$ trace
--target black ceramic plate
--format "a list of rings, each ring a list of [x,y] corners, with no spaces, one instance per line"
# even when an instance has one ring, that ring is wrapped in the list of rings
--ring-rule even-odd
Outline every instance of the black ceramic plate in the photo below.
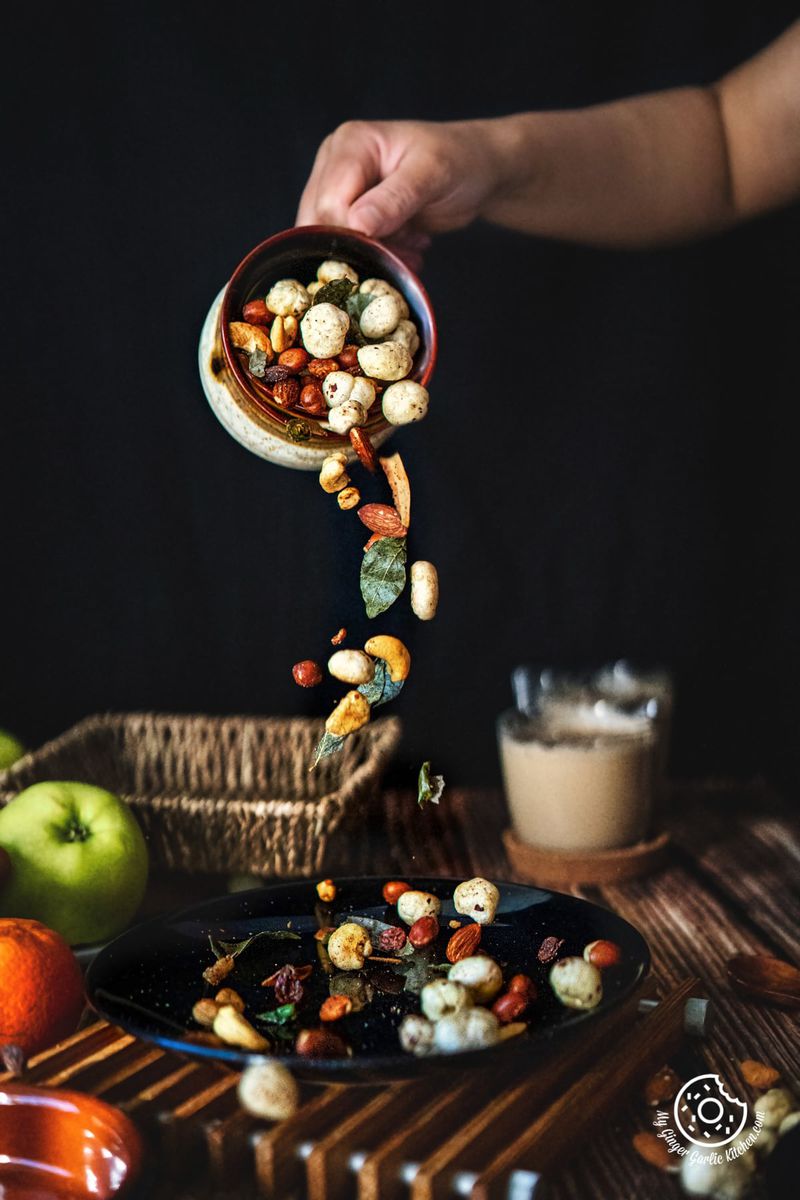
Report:
[[[367,965],[362,975],[373,995],[369,1005],[333,1026],[354,1050],[351,1058],[313,1060],[292,1055],[292,1042],[279,1043],[278,1057],[306,1078],[373,1082],[407,1077],[445,1066],[456,1068],[496,1065],[500,1060],[535,1060],[549,1041],[615,1007],[647,973],[650,953],[640,933],[615,914],[577,898],[521,885],[499,884],[501,899],[495,922],[483,930],[481,947],[501,964],[506,979],[521,971],[536,981],[540,996],[530,1011],[528,1032],[486,1050],[444,1057],[417,1058],[402,1051],[396,1030],[404,1014],[419,1011],[419,996],[405,989],[407,966]],[[313,882],[299,881],[228,895],[133,928],[103,949],[88,969],[87,990],[92,1005],[104,1018],[144,1039],[199,1059],[218,1059],[241,1067],[257,1057],[235,1049],[211,1047],[185,1040],[184,1031],[196,1030],[190,1010],[199,997],[215,993],[202,979],[202,971],[214,961],[208,937],[237,942],[261,930],[291,930],[301,935],[299,941],[261,938],[237,959],[236,969],[223,986],[234,986],[246,1002],[248,1016],[276,1008],[273,990],[259,984],[283,963],[316,964],[299,1009],[299,1027],[317,1027],[319,1006],[333,988],[318,961],[319,944],[312,936],[321,921],[333,925],[349,913],[397,924],[396,910],[381,901],[382,878],[337,879],[338,894],[331,912],[322,913]],[[590,1013],[567,1009],[557,1002],[547,982],[548,968],[537,961],[537,950],[546,935],[565,939],[560,955],[579,955],[590,940],[611,939],[623,948],[622,964],[604,973],[604,998]],[[458,879],[408,878],[412,887],[435,893],[442,901],[441,931],[436,943],[412,957],[444,964],[449,920],[456,916],[451,897]]]

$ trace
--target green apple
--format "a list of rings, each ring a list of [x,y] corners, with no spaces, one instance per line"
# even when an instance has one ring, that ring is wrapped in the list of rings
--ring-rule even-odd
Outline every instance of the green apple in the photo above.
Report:
[[[11,877],[0,893],[0,915],[37,919],[58,932],[72,945],[106,940],[122,930],[138,910],[146,885],[148,869],[147,849],[141,830],[127,805],[112,793],[88,784],[65,782],[40,782],[19,793],[0,813],[0,844],[11,858]]]
[[[4,730],[0,730],[0,771],[9,767],[26,753],[25,747],[11,734]]]

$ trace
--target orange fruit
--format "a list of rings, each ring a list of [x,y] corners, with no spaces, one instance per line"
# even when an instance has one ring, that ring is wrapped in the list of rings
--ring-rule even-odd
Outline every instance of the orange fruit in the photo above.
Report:
[[[9,918],[0,920],[0,1044],[20,1045],[27,1058],[74,1032],[84,1007],[83,978],[78,962],[67,943],[59,934],[35,920]]]

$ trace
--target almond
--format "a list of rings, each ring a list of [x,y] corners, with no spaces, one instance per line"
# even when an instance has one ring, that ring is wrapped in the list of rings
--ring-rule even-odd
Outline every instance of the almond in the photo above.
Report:
[[[368,435],[359,427],[352,427],[349,432],[349,437],[351,444],[363,466],[374,474],[377,470],[378,460],[374,447]]]
[[[454,963],[475,954],[481,939],[481,926],[475,923],[465,925],[456,931],[449,940],[446,950],[446,956],[449,962]]]
[[[400,519],[397,509],[393,506],[380,503],[373,503],[362,506],[358,511],[358,516],[368,529],[383,537],[404,537],[407,533],[407,529]]]
[[[774,1068],[755,1060],[745,1060],[739,1063],[742,1076],[749,1085],[759,1090],[767,1090],[773,1087],[780,1077],[779,1072]]]

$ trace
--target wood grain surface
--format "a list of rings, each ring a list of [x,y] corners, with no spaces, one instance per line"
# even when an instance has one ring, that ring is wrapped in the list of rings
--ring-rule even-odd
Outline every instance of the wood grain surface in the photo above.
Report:
[[[431,1200],[462,1194],[477,1200],[500,1200],[511,1169],[546,1170],[556,1200],[679,1200],[678,1181],[645,1163],[632,1149],[632,1135],[652,1125],[630,1049],[636,1038],[653,1042],[648,1069],[669,1058],[677,1043],[675,1012],[686,977],[697,977],[688,990],[711,997],[716,1015],[709,1037],[691,1052],[698,1069],[717,1069],[740,1095],[755,1098],[738,1071],[741,1059],[755,1058],[778,1068],[786,1085],[800,1093],[800,1046],[796,1015],[746,1000],[729,990],[724,961],[738,951],[763,951],[797,962],[800,954],[797,883],[800,852],[798,822],[781,801],[760,784],[734,787],[720,783],[674,788],[669,810],[672,847],[666,867],[645,879],[580,892],[624,915],[642,931],[653,952],[652,986],[673,1001],[638,1022],[630,1011],[612,1014],[603,1036],[575,1042],[531,1076],[493,1073],[480,1079],[451,1076],[445,1086],[413,1083],[384,1087],[304,1087],[298,1114],[271,1128],[241,1112],[235,1096],[236,1075],[219,1065],[185,1062],[100,1022],[31,1062],[30,1079],[92,1092],[128,1110],[150,1141],[152,1172],[141,1195],[197,1200],[231,1196],[321,1200]],[[369,823],[332,846],[325,874],[484,876],[511,879],[500,836],[507,820],[501,798],[489,793],[451,790],[439,806],[420,811],[411,793],[386,793]],[[146,903],[150,912],[181,906],[226,888],[220,875],[154,877]],[[605,1112],[598,1128],[590,1098],[599,1095]]]

